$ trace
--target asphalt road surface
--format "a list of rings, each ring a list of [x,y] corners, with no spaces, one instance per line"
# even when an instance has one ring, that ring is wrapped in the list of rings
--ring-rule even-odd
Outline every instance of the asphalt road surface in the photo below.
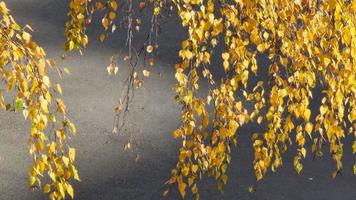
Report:
[[[123,150],[128,135],[112,135],[113,119],[113,108],[123,88],[123,81],[127,74],[127,67],[124,62],[120,63],[119,76],[108,76],[106,70],[110,56],[115,55],[123,58],[125,53],[123,42],[125,34],[115,35],[102,44],[97,41],[99,30],[89,29],[91,43],[81,56],[76,53],[68,55],[65,61],[58,64],[71,68],[71,75],[59,80],[63,85],[63,93],[71,119],[77,124],[78,134],[70,142],[77,150],[77,164],[82,181],[75,183],[75,199],[84,200],[164,199],[161,195],[165,182],[169,177],[170,171],[175,165],[180,141],[171,138],[171,132],[179,126],[180,120],[179,116],[180,108],[175,102],[173,88],[175,84],[173,64],[177,61],[177,53],[181,40],[185,34],[177,19],[173,17],[171,22],[164,26],[160,39],[160,51],[155,64],[151,69],[151,76],[144,83],[144,88],[136,92],[128,126],[133,135],[139,135],[139,147],[133,152]],[[356,200],[356,179],[351,170],[356,157],[351,154],[351,141],[346,141],[344,162],[345,170],[334,180],[330,177],[335,164],[327,153],[323,158],[314,160],[309,155],[304,161],[304,169],[302,175],[297,175],[293,168],[293,156],[296,152],[290,149],[284,156],[283,166],[276,173],[268,172],[263,180],[256,184],[252,167],[253,153],[250,138],[252,133],[262,129],[257,126],[251,125],[239,130],[239,144],[233,151],[233,161],[228,171],[229,179],[223,194],[217,191],[217,186],[212,178],[206,177],[200,182],[201,199],[278,200],[290,199],[295,200]],[[24,122],[20,114],[0,112],[0,135],[0,200],[29,200],[48,199],[41,191],[33,192],[28,189],[27,178],[27,171],[31,160],[26,145],[28,123]],[[64,38],[63,34],[67,8],[67,1],[61,0],[5,0],[15,17],[22,25],[29,24],[35,29],[34,37],[47,51],[49,57],[58,59],[62,53]],[[173,190],[166,199],[180,199],[177,191]],[[249,185],[255,185],[253,193],[248,192]]]

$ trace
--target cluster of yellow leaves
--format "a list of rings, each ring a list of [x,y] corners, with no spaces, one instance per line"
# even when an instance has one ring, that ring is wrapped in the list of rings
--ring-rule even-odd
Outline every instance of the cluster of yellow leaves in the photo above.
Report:
[[[74,49],[77,50],[85,47],[88,42],[88,38],[85,33],[86,25],[92,24],[92,15],[97,11],[104,14],[100,17],[103,30],[99,35],[99,39],[102,43],[107,39],[110,33],[114,33],[117,28],[117,22],[119,17],[119,13],[123,13],[122,15],[123,21],[119,23],[122,25],[123,23],[127,25],[127,34],[126,45],[129,46],[129,55],[124,58],[124,61],[129,61],[130,64],[137,63],[135,55],[136,53],[141,54],[134,51],[131,45],[134,29],[139,33],[142,21],[139,15],[135,13],[136,9],[141,10],[146,8],[146,1],[141,1],[136,5],[134,1],[129,0],[120,2],[116,0],[96,1],[86,0],[71,0],[68,15],[71,19],[66,22],[66,29],[65,34],[67,41],[64,49],[70,51]],[[161,11],[161,7],[163,6],[163,1],[159,0],[151,0],[149,1],[153,6],[152,21],[157,20],[157,15],[159,15]],[[131,74],[131,79],[135,88],[140,88],[142,85],[142,79],[139,75],[138,71],[134,70]],[[155,47],[149,41],[146,47],[146,52],[150,55],[146,62],[151,66],[154,64],[153,53]],[[109,74],[117,74],[118,69],[111,56],[110,64],[107,68]],[[146,68],[142,72],[143,76],[148,77],[150,73]],[[151,27],[151,33],[149,36],[149,40],[153,39],[151,35],[157,27]],[[152,26],[156,26],[153,23]]]
[[[346,135],[345,130],[356,138],[356,77],[355,73],[356,43],[356,1],[326,0],[300,0],[296,1],[282,0],[237,0],[233,1],[221,0],[171,0],[171,4],[162,3],[162,0],[149,0],[153,4],[152,23],[160,13],[163,6],[172,5],[176,8],[183,26],[187,28],[188,38],[183,41],[179,55],[182,61],[175,65],[177,82],[176,89],[177,94],[176,99],[183,107],[181,114],[182,126],[173,132],[173,137],[182,139],[178,162],[167,184],[176,184],[183,198],[189,188],[197,199],[199,195],[197,183],[204,174],[215,177],[221,191],[228,178],[226,172],[231,159],[231,144],[237,144],[237,129],[247,123],[254,122],[265,126],[265,132],[252,134],[254,157],[253,167],[255,171],[256,179],[260,180],[269,169],[274,171],[283,164],[281,155],[294,142],[298,149],[293,161],[295,169],[300,174],[303,167],[301,160],[307,156],[306,142],[309,138],[312,142],[311,152],[318,156],[322,155],[322,146],[326,143],[330,144],[330,152],[336,162],[335,176],[342,170],[343,139]],[[80,34],[66,35],[70,42],[74,36],[83,34],[84,27],[81,19],[86,5],[90,14],[95,10],[107,10],[102,20],[102,25],[105,31],[116,28],[114,21],[117,17],[118,2],[109,0],[105,3],[82,0],[72,0],[70,15],[72,19],[67,24],[67,32],[76,32]],[[124,19],[128,25],[128,41],[131,45],[132,32],[133,26],[138,31],[142,21],[132,18],[132,0],[123,1]],[[217,80],[211,72],[211,58],[217,45],[225,47],[221,55],[222,69],[225,73],[221,80]],[[313,91],[322,90],[319,113],[313,113],[309,103],[313,97]],[[206,98],[197,95],[202,76],[209,82],[210,88]],[[259,66],[256,58],[267,54],[269,61],[268,66]],[[262,71],[268,71],[268,77],[254,84],[250,77],[259,78]],[[134,70],[131,77],[137,88],[143,84]],[[149,42],[145,49],[150,55],[157,46]],[[244,101],[254,104],[254,110],[248,113]],[[137,6],[141,9],[146,8],[146,2],[140,1]],[[115,67],[112,63],[108,68],[109,73],[115,73]],[[102,42],[107,36],[107,32],[100,34],[99,38]],[[143,76],[149,76],[149,71],[143,70]],[[356,140],[352,147],[356,154]],[[80,42],[74,42],[74,48],[78,47]],[[133,57],[129,48],[131,62]],[[213,112],[208,112],[211,105]],[[354,170],[356,174],[356,164]]]
[[[68,15],[70,19],[65,24],[65,36],[67,40],[64,47],[65,50],[70,51],[76,49],[81,49],[81,48],[86,46],[88,42],[88,38],[86,34],[85,33],[85,25],[90,23],[90,19],[86,19],[86,14],[87,16],[86,10],[88,2],[88,0],[71,0],[70,3],[70,9]]]
[[[112,33],[116,30],[116,26],[113,22],[117,17],[118,3],[114,0],[107,0],[105,3],[100,1],[84,0],[71,0],[69,6],[69,14],[68,12],[69,19],[66,23],[65,36],[67,40],[65,44],[65,50],[69,51],[78,49],[85,48],[88,43],[88,37],[85,32],[86,31],[86,27],[92,23],[92,14],[96,11],[107,11],[104,15],[101,20],[102,27],[104,28],[104,32],[99,35],[99,39],[102,43],[107,37],[107,32],[111,26]]]
[[[58,98],[55,99],[55,106],[51,106],[56,90],[60,95],[62,91],[60,84],[56,84],[56,89],[54,89],[51,81],[47,74],[48,68],[55,68],[61,70],[55,66],[54,60],[47,60],[44,49],[39,46],[33,41],[29,32],[32,28],[28,26],[21,28],[10,14],[4,2],[0,0],[0,75],[3,81],[6,85],[6,92],[15,95],[9,104],[3,96],[4,91],[0,91],[0,107],[7,110],[21,111],[25,119],[29,120],[31,125],[28,138],[29,151],[33,158],[33,164],[29,170],[29,183],[31,187],[43,188],[44,192],[49,193],[50,199],[64,199],[67,194],[73,198],[74,194],[73,188],[69,181],[73,178],[79,180],[78,173],[74,165],[75,155],[75,149],[69,147],[66,141],[70,138],[69,132],[75,135],[76,129],[74,124],[69,121],[65,114],[65,105],[62,99]],[[47,128],[50,124],[53,124],[52,135]],[[45,179],[45,184],[40,183]],[[50,178],[42,178],[46,176]]]
[[[105,2],[107,3],[103,3],[99,1],[95,2],[95,6],[94,4],[90,6],[89,7],[92,13],[94,10],[103,11],[105,11],[105,13],[101,20],[102,27],[103,27],[105,32],[104,32],[99,35],[99,39],[102,43],[106,38],[107,36],[107,32],[111,27],[111,32],[113,32],[116,30],[116,26],[114,22],[114,21],[117,17],[118,3],[115,1],[117,0],[109,0]]]
[[[255,154],[254,165],[256,179],[260,180],[269,169],[274,171],[283,164],[281,155],[294,140],[299,152],[294,158],[294,167],[299,174],[303,167],[301,160],[307,156],[306,139],[310,138],[313,143],[311,151],[320,157],[322,145],[327,142],[330,144],[330,152],[336,162],[336,168],[333,177],[342,169],[342,155],[343,149],[342,140],[345,136],[344,130],[348,130],[348,134],[356,137],[355,126],[356,77],[355,73],[356,39],[356,1],[341,1],[335,0],[317,1],[260,0],[256,1],[246,0],[229,1],[221,0],[194,0],[190,1],[180,0],[173,0],[183,24],[188,30],[188,39],[184,40],[179,55],[183,61],[176,65],[177,93],[176,99],[182,104],[182,126],[173,133],[173,137],[182,139],[178,162],[168,183],[177,184],[180,194],[184,197],[189,187],[197,199],[199,196],[197,182],[204,173],[213,176],[217,179],[220,190],[227,180],[226,171],[231,158],[230,151],[231,144],[237,141],[237,128],[248,122],[265,123],[267,127],[263,133],[254,133],[252,137]],[[209,68],[213,51],[222,35],[226,48],[222,55],[222,67],[226,74],[217,85]],[[258,75],[258,67],[256,57],[266,53],[270,62],[268,69],[268,79],[258,82],[255,86],[248,83],[251,73]],[[196,95],[199,88],[198,81],[200,77],[198,68],[202,68],[202,75],[210,82],[211,88],[206,101]],[[319,113],[313,116],[309,103],[313,96],[313,91],[315,87],[324,91]],[[255,102],[253,113],[248,113],[240,99],[236,99],[241,93],[247,101]],[[212,100],[214,118],[209,117],[207,107]],[[352,148],[356,152],[356,141]]]
[[[237,50],[235,45],[230,54],[229,50],[222,53],[223,65],[226,74],[232,69],[231,63],[235,63],[238,71],[234,77],[221,80],[220,85],[216,84],[209,68],[212,51],[217,45],[219,36],[225,31],[222,17],[217,18],[215,14],[217,10],[214,0],[207,1],[175,1],[183,26],[188,27],[189,39],[183,41],[181,50],[179,54],[182,59],[182,63],[176,65],[176,78],[178,82],[176,89],[178,95],[177,98],[183,105],[182,118],[182,127],[174,132],[174,137],[181,137],[183,140],[183,144],[180,150],[179,159],[175,169],[172,172],[172,176],[168,183],[171,184],[177,184],[180,194],[184,197],[186,193],[186,188],[189,187],[196,198],[200,198],[197,183],[204,173],[214,177],[218,182],[219,189],[222,190],[223,185],[226,184],[228,178],[226,174],[228,166],[231,161],[231,143],[237,143],[236,129],[248,121],[249,117],[246,109],[243,108],[242,102],[237,100],[234,94],[238,88],[240,82],[246,85],[248,72],[246,63],[242,63],[232,51]],[[199,79],[198,69],[200,66],[204,67],[203,75],[208,81],[212,87],[206,100],[198,97],[196,94],[199,87],[198,83]],[[214,107],[213,120],[206,110],[206,105],[211,103],[212,100]],[[231,43],[226,37],[225,42]],[[233,9],[227,12],[233,14]]]

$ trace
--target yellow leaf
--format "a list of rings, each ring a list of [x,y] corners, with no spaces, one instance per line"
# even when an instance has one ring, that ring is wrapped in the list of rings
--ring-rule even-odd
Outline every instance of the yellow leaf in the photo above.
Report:
[[[74,198],[74,192],[73,187],[69,184],[67,184],[67,189],[66,187],[67,191],[67,192],[72,199]]]
[[[263,34],[263,38],[267,40],[269,36],[269,33],[268,32],[264,32]]]
[[[4,1],[1,1],[0,4],[0,13],[4,14],[5,16],[8,12],[8,10]]]
[[[52,181],[56,181],[55,176],[55,174],[51,171],[49,171],[48,174]]]
[[[173,134],[173,138],[175,138],[175,139],[182,136],[182,130],[180,129],[178,129],[174,131]]]
[[[62,96],[62,89],[60,84],[56,84],[57,90]]]
[[[44,187],[44,193],[49,193],[51,190],[51,186],[48,184],[47,183]]]
[[[257,73],[258,67],[256,63],[252,63],[251,69],[254,74],[256,75]]]
[[[165,190],[162,194],[163,197],[167,196],[169,192],[169,190]]]
[[[62,156],[63,163],[64,163],[67,168],[69,163],[69,158],[65,156]]]
[[[45,59],[41,59],[38,64],[38,71],[41,76],[44,76],[45,74],[45,68],[46,64]]]
[[[78,181],[80,181],[80,180],[77,169],[76,170],[75,166],[71,165],[70,169],[72,174],[73,174],[74,179]]]
[[[74,42],[73,41],[69,41],[69,45],[68,43],[69,47],[68,46],[69,50],[73,50],[75,46]]]
[[[31,35],[28,33],[24,31],[22,34],[22,37],[26,43],[29,43],[31,38]]]
[[[193,165],[192,168],[192,172],[195,173],[198,171],[198,165]]]
[[[64,184],[59,183],[58,185],[57,183],[59,191],[61,195],[63,198],[64,200],[65,198],[65,191],[63,185]]]
[[[102,43],[104,41],[106,37],[104,33],[101,33],[99,37],[99,39]]]
[[[150,74],[150,72],[148,70],[144,70],[142,71],[144,76],[148,77]]]
[[[336,169],[334,172],[333,170],[332,177],[334,180],[338,174],[338,171]]]
[[[192,93],[190,90],[186,96],[184,96],[183,101],[186,103],[184,104],[188,104],[187,105],[191,103],[192,99]]]
[[[37,150],[40,152],[43,150],[44,146],[43,142],[40,141],[35,144]]]
[[[42,77],[43,83],[48,87],[46,88],[50,88],[51,85],[50,80],[48,76],[44,76]]]
[[[35,184],[36,180],[35,176],[30,176],[29,178],[29,182],[30,186],[33,186]]]
[[[225,173],[224,175],[221,176],[223,177],[221,177],[224,184],[228,183],[227,182],[228,177],[227,176]]]
[[[209,115],[208,114],[204,114],[203,116],[202,125],[203,127],[207,127],[209,123]]]
[[[108,29],[109,25],[109,21],[105,16],[102,20],[102,25],[105,29],[106,31]]]
[[[311,138],[311,134],[313,129],[313,124],[309,122],[308,122],[305,127],[306,132],[308,133]]]
[[[114,20],[116,17],[116,13],[112,11],[110,12],[109,12],[108,16],[110,20]]]
[[[50,104],[52,99],[51,95],[49,91],[47,91],[45,95],[45,99],[47,100],[48,104]]]
[[[71,161],[74,161],[75,160],[76,152],[74,148],[69,148],[69,157]]]
[[[304,148],[303,147],[300,151],[303,157],[305,158],[306,156],[306,149]]]
[[[328,66],[329,65],[331,61],[328,57],[324,57],[324,62],[325,66]]]
[[[185,183],[181,181],[182,182],[178,182],[178,188],[179,192],[183,199],[185,197],[186,191],[186,187],[187,187],[186,183]]]
[[[324,105],[323,104],[320,108],[320,114],[323,115],[328,111],[328,107]]]
[[[229,122],[229,126],[230,130],[229,129],[230,133],[230,136],[233,136],[235,134],[238,127],[238,123],[234,120],[230,120]]]
[[[48,149],[48,153],[51,154],[53,154],[56,150],[56,143],[52,142],[49,147]]]
[[[190,170],[189,167],[185,166],[182,170],[182,173],[185,177],[188,176]]]
[[[30,112],[26,109],[23,110],[23,115],[26,120],[27,118],[29,113]]]
[[[68,125],[70,129],[73,134],[76,134],[77,131],[76,127],[73,123],[69,122]]]
[[[252,193],[254,192],[254,190],[253,186],[249,186],[248,189],[249,192]]]
[[[110,1],[110,6],[113,10],[117,10],[118,6],[116,1],[114,0],[115,1]]]
[[[13,89],[16,81],[16,77],[15,76],[11,76],[13,77],[9,78],[7,86],[7,90],[10,91]]]
[[[65,109],[66,109],[65,105],[62,99],[57,98],[56,100],[57,106],[57,110],[61,113],[65,113]]]
[[[304,114],[303,112],[303,117],[305,121],[309,121],[311,113],[310,109],[305,109]]]
[[[199,117],[203,112],[204,108],[202,104],[198,101],[194,101],[193,106]]]
[[[226,59],[223,63],[224,70],[227,71],[229,70],[229,63]]]
[[[42,97],[41,95],[39,99],[41,108],[44,113],[48,113],[48,104],[47,100],[44,99],[43,96]]]
[[[63,69],[66,74],[70,74],[70,72],[68,68],[66,67],[63,68]]]
[[[230,56],[230,54],[225,52],[226,53],[222,53],[222,56],[223,60],[228,60]]]

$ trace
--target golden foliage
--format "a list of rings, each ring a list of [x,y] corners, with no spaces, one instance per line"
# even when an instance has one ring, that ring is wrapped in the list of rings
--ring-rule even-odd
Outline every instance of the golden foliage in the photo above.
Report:
[[[0,0],[0,74],[9,94],[14,94],[13,98],[8,103],[3,96],[3,91],[0,92],[0,107],[6,110],[13,110],[17,112],[21,111],[25,119],[29,120],[31,125],[28,139],[29,151],[33,159],[33,163],[29,170],[29,181],[30,187],[34,187],[41,188],[43,180],[45,183],[43,189],[45,193],[49,193],[50,199],[64,199],[67,194],[73,198],[74,192],[70,182],[72,178],[79,180],[78,173],[74,165],[75,155],[75,150],[67,145],[67,141],[70,136],[69,131],[75,134],[75,127],[65,115],[65,106],[63,100],[58,97],[56,100],[57,104],[56,108],[58,112],[51,107],[52,99],[55,95],[55,91],[52,87],[52,83],[47,74],[47,70],[51,68],[55,68],[60,71],[53,60],[46,59],[45,51],[33,41],[30,32],[32,30],[30,26],[20,27],[11,15],[4,2]],[[57,92],[61,94],[62,90],[60,85],[56,84]],[[50,132],[47,127],[53,123],[54,130]],[[45,175],[49,177],[44,179]]]
[[[197,182],[204,174],[215,176],[220,190],[227,180],[226,171],[231,159],[230,150],[231,144],[237,141],[237,128],[249,122],[266,123],[267,129],[262,133],[255,133],[252,137],[255,156],[253,164],[257,181],[261,179],[269,168],[274,171],[282,165],[282,154],[294,140],[299,150],[294,159],[294,167],[299,174],[303,166],[301,161],[308,154],[305,145],[307,136],[313,140],[312,152],[321,156],[321,146],[327,141],[330,145],[330,151],[336,163],[335,176],[342,168],[342,155],[343,149],[342,140],[345,136],[344,130],[348,129],[348,134],[356,136],[354,115],[356,107],[355,50],[356,26],[355,11],[356,1],[347,2],[334,0],[325,1],[249,0],[227,1],[199,0],[189,1],[173,0],[183,24],[188,29],[189,37],[182,44],[180,55],[182,62],[176,65],[177,91],[179,101],[183,107],[181,128],[174,132],[174,137],[183,139],[178,162],[168,183],[177,184],[182,197],[186,195],[186,188],[190,188],[195,197],[199,198]],[[208,98],[213,101],[214,118],[201,121],[200,115],[208,116],[206,102],[197,95],[199,77],[197,68],[204,68],[203,74],[212,86]],[[216,85],[209,71],[212,52],[219,42],[224,42],[225,50],[221,55],[223,69],[227,75]],[[252,74],[258,74],[258,67],[256,57],[266,53],[270,61],[268,81],[258,82],[255,86],[249,83]],[[312,115],[309,102],[313,97],[313,90],[318,85],[322,85],[324,97],[322,101],[319,114]],[[249,101],[255,104],[255,110],[249,114],[244,105],[236,97],[242,95]],[[208,123],[211,127],[207,131]],[[294,138],[291,133],[296,133]],[[251,92],[248,88],[254,88]]]
[[[327,141],[330,145],[330,151],[336,163],[335,176],[342,169],[343,141],[347,129],[347,134],[356,137],[355,127],[356,111],[356,80],[354,60],[356,56],[356,21],[355,17],[356,1],[329,0],[325,1],[311,0],[290,1],[286,0],[238,0],[234,1],[220,0],[173,0],[169,1],[157,0],[149,0],[153,5],[153,16],[159,16],[164,6],[173,6],[177,11],[183,26],[187,28],[188,38],[183,41],[179,53],[182,62],[175,65],[177,82],[176,89],[176,100],[182,105],[181,120],[183,125],[173,132],[173,137],[183,139],[177,164],[167,184],[176,184],[182,197],[186,196],[187,188],[199,199],[199,193],[197,183],[205,173],[216,178],[220,191],[228,179],[226,172],[231,159],[231,144],[237,144],[238,128],[248,123],[255,122],[266,126],[265,132],[252,134],[254,157],[253,167],[255,171],[256,179],[260,180],[269,169],[274,171],[283,164],[281,155],[294,142],[299,150],[293,161],[295,169],[300,174],[303,167],[301,160],[307,156],[306,142],[308,138],[313,142],[311,152],[318,156],[322,156],[321,147]],[[109,29],[117,15],[111,12],[116,10],[119,4],[114,1],[103,3],[95,2],[95,10],[108,10],[102,19],[102,24],[105,31]],[[222,68],[226,75],[218,81],[211,72],[211,60],[213,56],[221,57]],[[314,89],[322,90],[322,99],[319,113],[312,113],[310,106]],[[205,99],[197,95],[200,78],[206,79],[210,85],[210,90]],[[255,58],[268,54],[269,66],[259,66]],[[255,84],[251,82],[251,78],[259,78],[261,71],[268,71],[268,79],[259,81]],[[212,54],[219,43],[224,49],[220,56]],[[145,48],[149,54],[158,46],[152,46],[150,42]],[[246,109],[248,103],[254,103],[254,109],[251,113]],[[145,2],[140,2],[138,6],[141,10],[147,7]],[[106,38],[107,34],[101,33],[100,38],[101,42]],[[143,70],[144,76],[149,76],[149,71]],[[132,19],[130,6],[128,19]],[[207,111],[210,105],[213,109],[212,113]],[[131,26],[128,26],[128,33],[130,33]],[[353,153],[356,148],[353,144]]]
[[[156,22],[165,6],[173,6],[177,11],[183,26],[187,29],[188,37],[183,41],[179,53],[182,62],[175,65],[175,70],[177,101],[182,105],[181,118],[181,126],[173,132],[173,137],[182,140],[177,163],[167,184],[176,185],[182,197],[186,196],[188,189],[199,199],[198,181],[205,175],[214,176],[221,191],[228,180],[227,170],[231,160],[231,145],[237,143],[238,128],[248,123],[255,122],[266,126],[262,133],[252,133],[252,139],[254,154],[253,166],[257,180],[261,180],[268,170],[274,171],[282,165],[282,153],[294,143],[298,150],[293,160],[296,173],[301,173],[303,166],[301,161],[307,156],[306,141],[312,140],[311,152],[318,156],[322,155],[322,145],[327,143],[336,165],[333,178],[342,170],[343,140],[347,134],[356,138],[356,69],[354,61],[356,57],[356,1],[326,0],[300,0],[296,1],[282,0],[237,0],[233,1],[221,0],[149,0],[152,5],[152,22]],[[29,117],[33,124],[31,152],[37,160],[38,155],[42,155],[42,161],[37,161],[30,179],[31,185],[39,181],[36,175],[37,171],[47,170],[55,185],[45,185],[45,192],[53,191],[50,197],[60,199],[67,193],[73,197],[73,189],[65,178],[72,177],[79,179],[76,171],[71,163],[75,157],[75,151],[68,149],[69,155],[59,156],[55,153],[65,151],[62,143],[66,138],[65,130],[69,129],[75,132],[75,128],[66,118],[56,133],[60,143],[50,142],[42,132],[46,126],[50,115],[48,108],[51,102],[49,90],[51,83],[46,73],[46,64],[43,50],[37,48],[26,31],[20,29],[10,16],[2,2],[1,6],[2,24],[6,29],[2,30],[1,44],[6,46],[12,51],[2,51],[1,67],[12,65],[12,71],[2,70],[9,90],[17,86],[19,93],[15,101],[16,109],[23,109],[24,118]],[[104,31],[99,36],[99,41],[104,41],[108,35],[108,31],[114,32],[116,28],[115,22],[118,18],[120,6],[125,5],[129,53],[128,59],[132,68],[130,79],[139,88],[142,84],[132,63],[137,58],[132,55],[131,41],[134,29],[140,31],[141,20],[133,21],[132,1],[128,0],[123,4],[114,0],[99,1],[79,0],[71,0],[69,15],[70,19],[66,24],[66,50],[81,49],[89,42],[85,33],[86,25],[91,23],[91,14],[96,10],[104,12],[101,22]],[[221,80],[216,80],[212,72],[211,58],[214,56],[221,58],[221,68],[225,73]],[[319,113],[312,113],[310,103],[316,90],[322,90]],[[204,97],[197,95],[201,79],[206,79],[210,86],[209,93]],[[143,49],[150,55],[159,45],[149,40]],[[269,61],[269,66],[259,66],[256,58],[267,54]],[[57,111],[65,116],[65,105],[61,99],[56,99]],[[253,83],[250,78],[258,78],[262,71],[268,71],[268,79]],[[111,59],[107,72],[116,74],[118,69]],[[221,55],[214,55],[214,50],[219,45],[224,48]],[[138,9],[145,9],[150,7],[143,1],[138,4]],[[249,112],[246,106],[250,103],[254,103],[254,110]],[[12,40],[20,44],[20,48],[7,42]],[[142,76],[149,76],[149,71],[145,69]],[[59,183],[56,177],[65,177]],[[354,141],[352,148],[356,153],[356,146]],[[27,57],[26,62],[26,66],[21,63]],[[1,103],[2,107],[7,108],[7,104]],[[61,86],[56,88],[61,94]],[[356,164],[352,169],[356,172]],[[157,27],[152,25],[152,30]]]

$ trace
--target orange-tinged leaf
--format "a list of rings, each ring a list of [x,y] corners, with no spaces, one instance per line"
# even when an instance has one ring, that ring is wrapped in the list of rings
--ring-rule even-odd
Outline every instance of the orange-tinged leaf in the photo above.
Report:
[[[110,12],[109,12],[108,16],[110,20],[114,20],[116,17],[116,13],[112,11]]]
[[[104,41],[106,37],[104,33],[101,33],[99,37],[99,39],[102,43]]]
[[[183,182],[178,182],[178,188],[179,192],[182,197],[183,198],[184,198],[186,194],[186,190],[187,184]]]
[[[112,0],[114,1],[110,1],[110,6],[113,10],[117,10],[118,6],[118,5],[116,1],[117,0]]]
[[[48,184],[47,183],[44,187],[44,193],[49,193],[51,190],[51,186]]]

